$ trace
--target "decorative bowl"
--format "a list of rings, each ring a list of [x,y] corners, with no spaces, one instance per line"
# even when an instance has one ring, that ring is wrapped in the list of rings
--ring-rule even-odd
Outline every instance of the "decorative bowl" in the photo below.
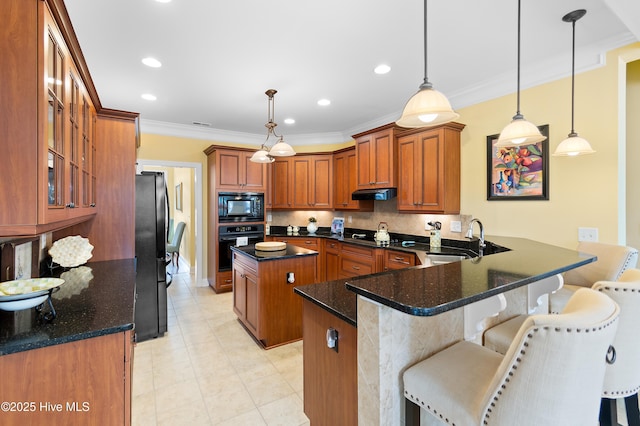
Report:
[[[49,296],[50,290],[60,286],[65,282],[63,279],[55,278],[33,278],[29,279],[14,280],[0,283],[0,310],[7,311],[14,311],[32,308],[45,302]]]
[[[52,257],[53,262],[58,264],[63,267],[74,267],[85,264],[92,256],[92,251],[94,247],[89,243],[89,240],[80,236],[70,236],[54,242],[49,250],[49,253]]]

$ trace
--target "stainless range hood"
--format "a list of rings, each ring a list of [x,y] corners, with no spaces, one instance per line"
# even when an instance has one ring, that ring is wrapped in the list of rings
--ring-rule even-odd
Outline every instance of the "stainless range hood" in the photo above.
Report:
[[[389,200],[397,196],[397,188],[379,188],[377,189],[368,189],[358,190],[352,193],[352,200]]]

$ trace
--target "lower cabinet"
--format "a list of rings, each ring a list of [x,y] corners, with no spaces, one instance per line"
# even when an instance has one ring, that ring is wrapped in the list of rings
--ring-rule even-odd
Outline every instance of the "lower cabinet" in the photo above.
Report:
[[[333,315],[313,302],[303,299],[303,331],[304,339],[303,343],[304,399],[304,411],[313,426],[334,425],[348,426],[358,424],[358,388],[357,365],[357,328]],[[328,347],[327,338],[327,332],[330,328],[337,332],[337,345],[335,349]]]
[[[377,264],[377,255],[379,251],[376,248],[364,247],[353,244],[344,244],[343,242],[340,254],[340,259],[339,278],[348,278],[357,276],[373,274],[379,271]]]
[[[340,255],[342,243],[328,239],[325,242],[325,257],[324,261],[325,265],[325,277],[326,281],[331,281],[339,279],[340,263]]]
[[[302,298],[292,291],[295,286],[314,283],[317,255],[297,256],[293,258],[280,258],[258,261],[248,256],[234,252],[232,258],[233,296],[233,308],[240,321],[261,346],[266,349],[301,339],[302,335]],[[288,282],[288,274],[293,274],[294,282]]]
[[[415,254],[396,250],[386,249],[384,255],[384,271],[402,269],[416,265],[416,258]]]
[[[71,425],[75,424],[92,425],[131,425],[131,387],[133,348],[131,330],[124,332],[111,334],[0,356],[0,367],[3,376],[0,385],[0,395],[3,401],[16,404],[15,411],[3,410],[1,425]]]
[[[322,240],[316,237],[300,236],[289,236],[285,237],[271,237],[266,239],[269,240],[281,242],[316,251],[319,253],[317,263],[316,282],[321,282],[329,279],[325,277],[324,268],[324,260]]]

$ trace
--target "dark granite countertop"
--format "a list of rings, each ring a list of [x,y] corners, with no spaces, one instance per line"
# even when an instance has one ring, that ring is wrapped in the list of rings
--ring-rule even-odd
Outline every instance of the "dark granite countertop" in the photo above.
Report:
[[[357,322],[357,294],[406,313],[418,316],[435,315],[554,275],[597,260],[594,256],[526,239],[494,236],[486,238],[491,244],[511,249],[506,251],[451,263],[426,267],[415,267],[354,278],[296,287],[295,292],[355,326]]]
[[[364,279],[348,281],[346,285],[347,289],[377,302],[409,314],[419,316],[431,316],[469,304],[578,267],[596,260],[595,256],[526,239],[507,237],[487,237],[491,242],[510,249],[508,251],[431,267],[413,268],[382,274],[375,274]]]
[[[57,315],[51,322],[39,320],[34,308],[15,312],[0,311],[0,355],[4,355],[130,330],[134,327],[135,259],[99,262],[91,262],[79,267],[70,269],[60,269],[54,272],[53,276],[61,276],[67,281],[52,296],[52,302]],[[45,302],[44,312],[49,309]]]
[[[240,253],[260,262],[263,261],[270,261],[279,259],[290,258],[298,256],[318,255],[318,252],[288,244],[284,250],[270,252],[260,251],[255,249],[255,245],[250,245],[237,247],[232,245],[231,251]]]

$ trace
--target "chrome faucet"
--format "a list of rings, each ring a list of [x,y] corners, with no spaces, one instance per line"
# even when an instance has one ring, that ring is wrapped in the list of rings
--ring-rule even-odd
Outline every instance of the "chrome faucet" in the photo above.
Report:
[[[480,230],[479,246],[480,250],[484,249],[486,247],[485,240],[484,229],[483,225],[481,221],[477,219],[472,219],[469,225],[469,227],[466,236],[466,238],[471,239],[473,238],[473,225],[474,223],[478,223]]]

